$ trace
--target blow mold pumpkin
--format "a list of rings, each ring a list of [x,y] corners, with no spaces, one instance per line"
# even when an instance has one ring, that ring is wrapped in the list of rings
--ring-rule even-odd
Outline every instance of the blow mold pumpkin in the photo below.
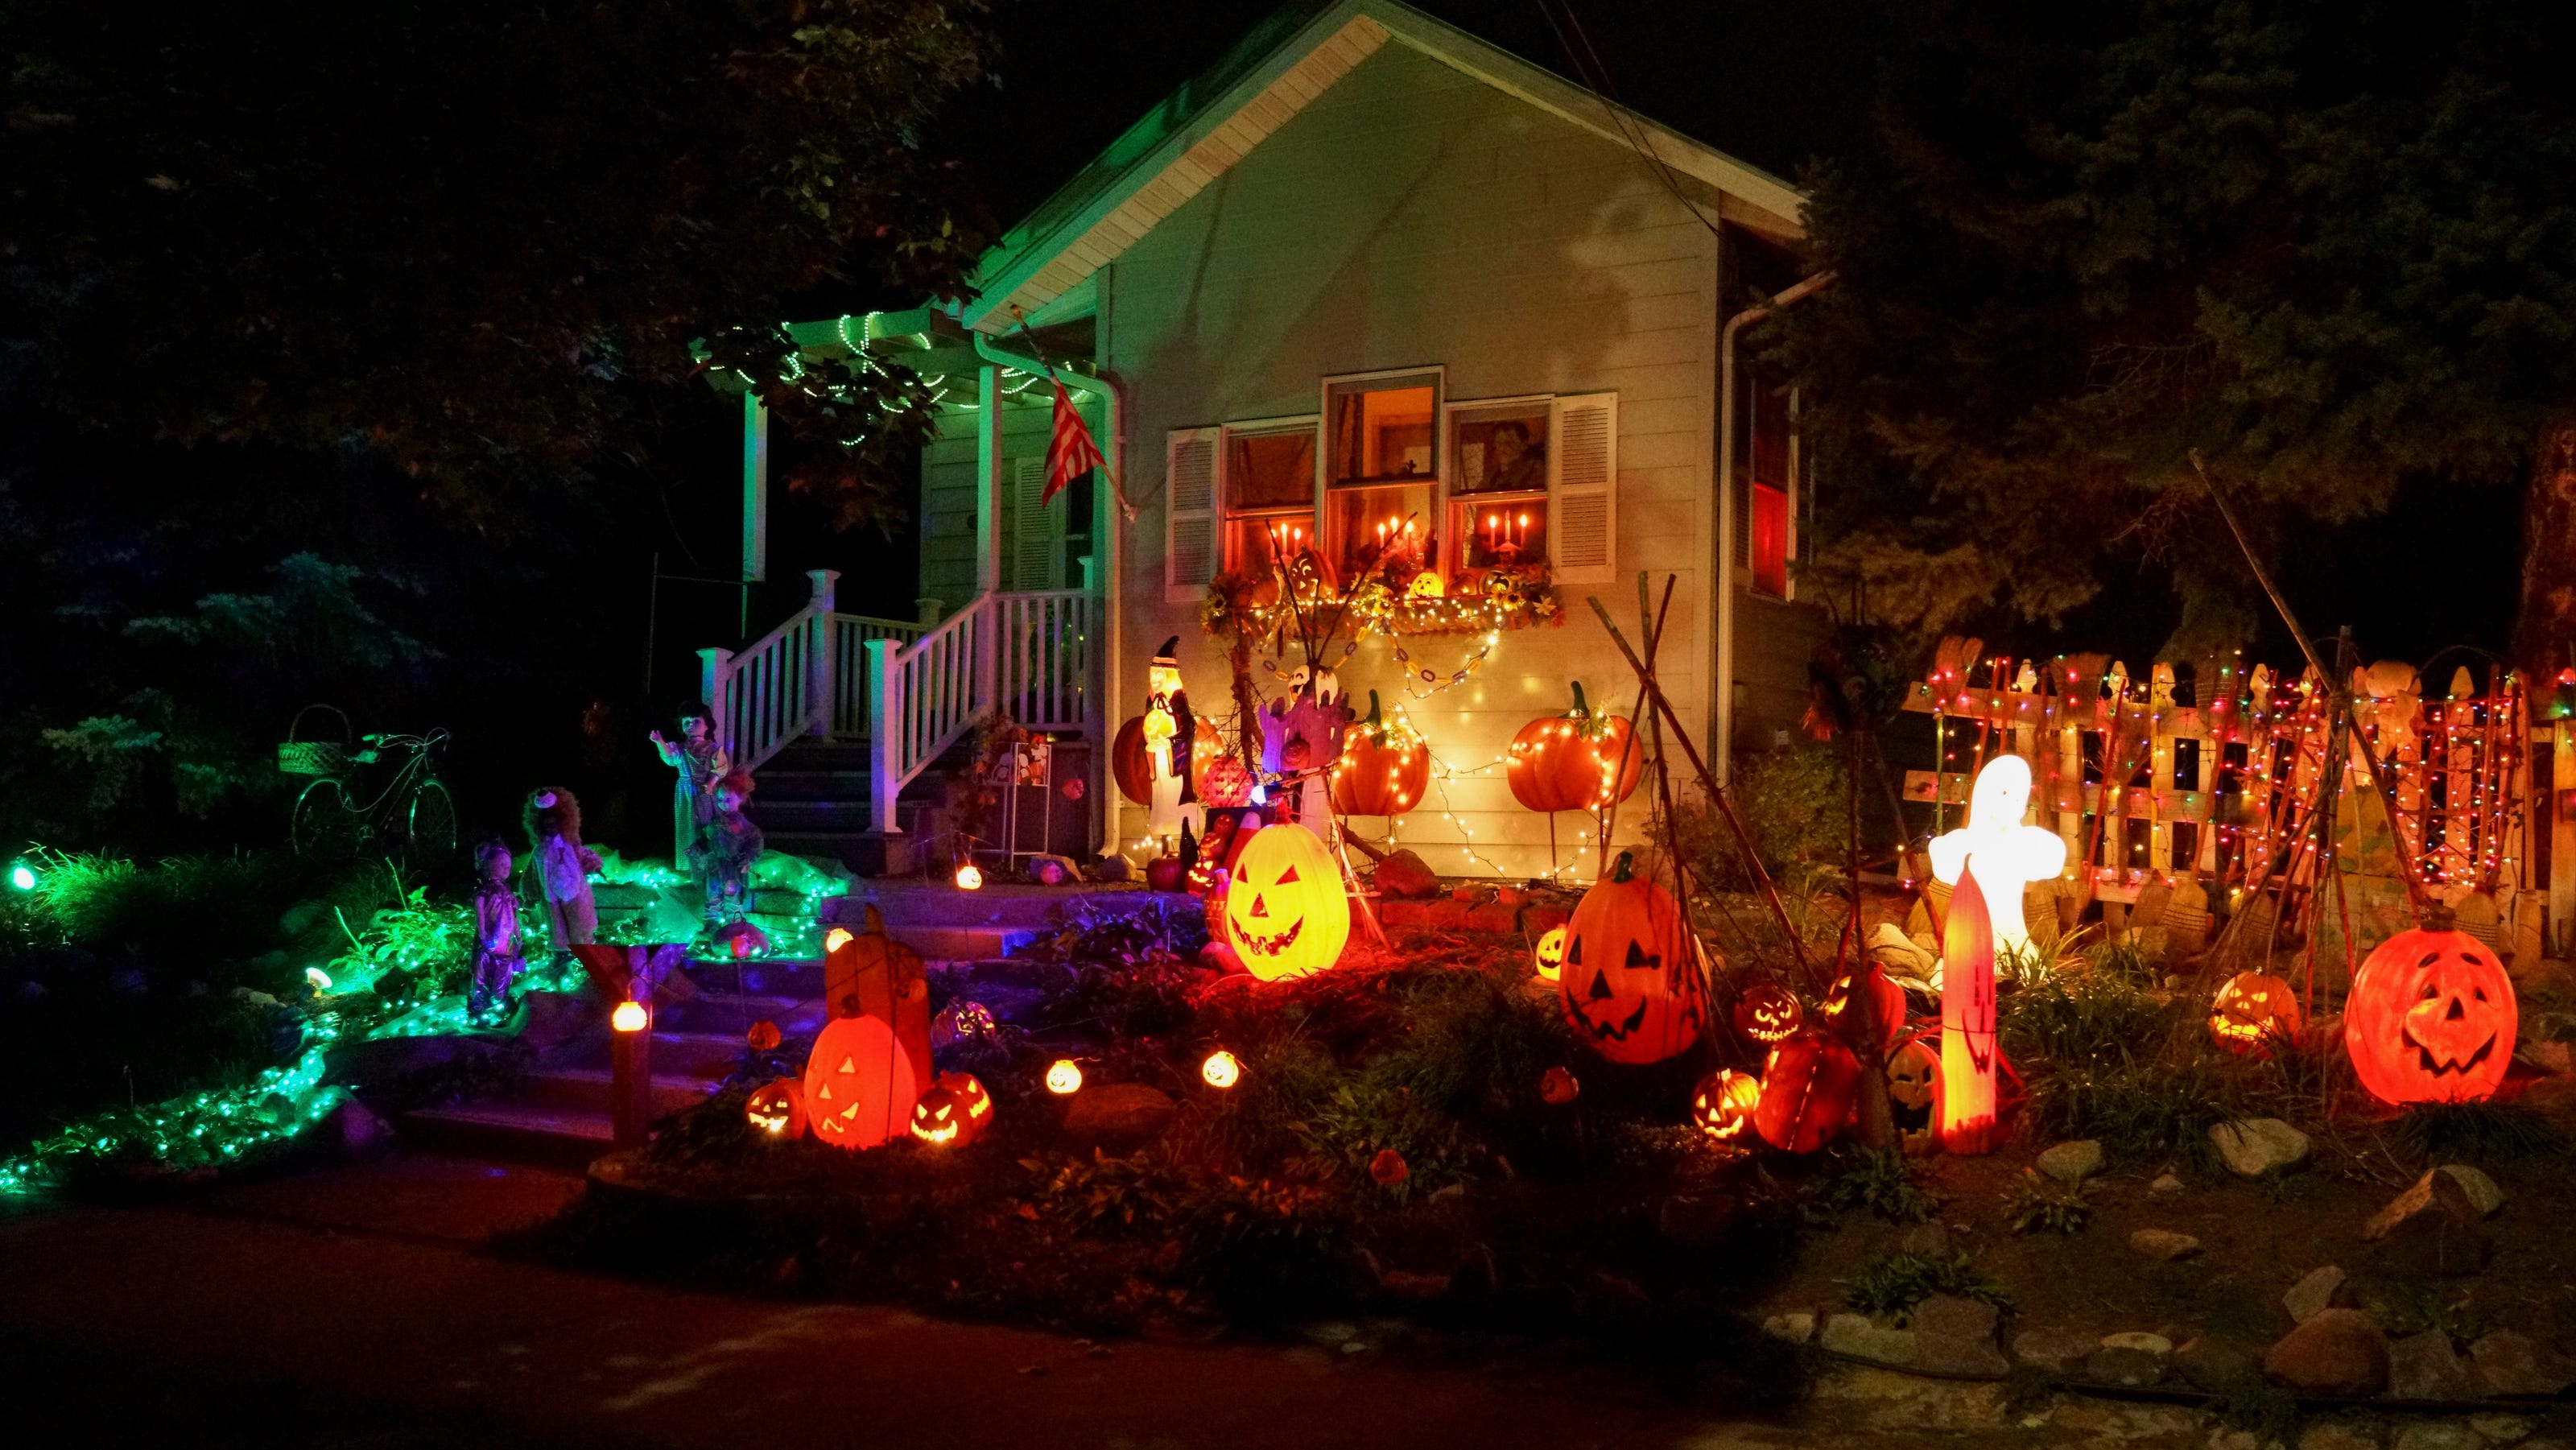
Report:
[[[915,1139],[936,1146],[961,1147],[979,1137],[992,1120],[992,1102],[979,1080],[967,1073],[950,1072],[940,1074],[933,1086],[914,1104],[910,1132]]]
[[[2288,1041],[2297,1035],[2303,1020],[2295,990],[2284,978],[2250,970],[2231,977],[2213,996],[2209,1025],[2215,1042],[2232,1052],[2242,1054],[2266,1052],[2274,1041]]]
[[[2437,914],[2423,927],[2397,934],[2371,952],[2356,973],[2344,1010],[2344,1041],[2360,1082],[2374,1097],[2391,1104],[2473,1101],[2494,1095],[2506,1074],[2518,1033],[2518,1007],[2511,981],[2493,952],[2471,935],[2450,928],[2449,917]]]
[[[792,1139],[803,1136],[807,1128],[807,1118],[802,1085],[794,1079],[781,1078],[764,1085],[752,1093],[746,1103],[746,1118],[749,1126],[773,1138]]]
[[[1567,945],[1558,985],[1565,1012],[1577,1036],[1614,1063],[1645,1064],[1663,1061],[1692,1047],[1702,1027],[1702,982],[1698,950],[1670,893],[1636,870],[1633,853],[1622,853],[1611,872],[1585,894],[1567,923]]]
[[[1635,740],[1629,722],[1614,716],[1595,716],[1578,682],[1571,685],[1574,707],[1569,713],[1534,720],[1517,732],[1507,751],[1507,782],[1516,800],[1528,810],[1551,813],[1562,810],[1600,810],[1631,795],[1643,773],[1642,743]]]
[[[1343,752],[1329,773],[1329,788],[1334,809],[1344,815],[1395,817],[1410,811],[1419,803],[1429,783],[1430,755],[1421,735],[1407,723],[1383,721],[1377,691],[1371,690],[1369,716],[1345,733]]]
[[[1779,1045],[1772,1052],[1763,1072],[1761,1096],[1753,1118],[1756,1132],[1773,1147],[1796,1153],[1812,1153],[1839,1134],[1851,1117],[1862,1068],[1853,1051],[1837,1039],[1809,1029]]]
[[[1691,1121],[1707,1136],[1720,1142],[1740,1138],[1750,1124],[1761,1099],[1761,1081],[1747,1072],[1721,1068],[1702,1079],[1695,1091],[1691,1106]]]
[[[1941,1083],[1941,1064],[1939,1051],[1919,1036],[1907,1039],[1889,1055],[1885,1072],[1892,1119],[1902,1146],[1909,1154],[1937,1149]]]
[[[912,1060],[885,1019],[870,1014],[834,1018],[818,1033],[803,1083],[808,1122],[817,1140],[847,1149],[863,1149],[881,1145],[907,1130],[919,1090]]]
[[[1255,831],[1238,856],[1223,908],[1226,937],[1252,976],[1263,982],[1305,976],[1330,968],[1338,961],[1349,934],[1349,907],[1339,870],[1320,839],[1302,825],[1281,822]]]

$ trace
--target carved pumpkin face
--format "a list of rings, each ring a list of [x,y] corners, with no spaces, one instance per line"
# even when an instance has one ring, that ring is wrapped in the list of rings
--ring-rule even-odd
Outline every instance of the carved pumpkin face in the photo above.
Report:
[[[1740,1137],[1748,1127],[1761,1098],[1761,1082],[1751,1074],[1723,1068],[1706,1076],[1696,1088],[1691,1107],[1691,1121],[1713,1140],[1726,1141]]]
[[[851,1150],[879,1146],[906,1129],[918,1090],[912,1060],[885,1019],[870,1014],[832,1019],[818,1034],[803,1082],[809,1123],[818,1140]]]
[[[1752,984],[1739,997],[1732,1016],[1737,1030],[1756,1043],[1771,1047],[1795,1035],[1803,1025],[1803,1009],[1796,996],[1775,982],[1765,980]]]
[[[1902,1043],[1890,1056],[1886,1072],[1892,1119],[1903,1144],[1910,1149],[1917,1143],[1936,1144],[1940,1083],[1940,1060],[1938,1050],[1919,1038]]]
[[[1774,1147],[1797,1153],[1812,1153],[1836,1136],[1850,1119],[1861,1067],[1854,1053],[1840,1042],[1818,1032],[1804,1032],[1775,1047],[1764,1069],[1761,1097],[1753,1118],[1757,1133]]]
[[[2356,974],[2346,1005],[2344,1024],[2346,1046],[2361,1084],[2376,1097],[2391,1104],[2470,1101],[2490,1097],[2501,1084],[2516,1044],[2518,1009],[2512,984],[2496,957],[2473,936],[2454,930],[2417,929],[2398,934],[2372,952]]]
[[[753,1092],[746,1103],[746,1119],[753,1129],[769,1137],[783,1140],[801,1137],[806,1132],[807,1122],[803,1090],[796,1080],[783,1078],[764,1085]]]
[[[1251,800],[1252,778],[1243,762],[1230,755],[1219,754],[1209,761],[1197,791],[1203,804],[1212,808],[1238,808],[1249,805]]]
[[[2266,1053],[2273,1041],[2295,1038],[2302,1020],[2295,989],[2285,979],[2255,971],[2245,971],[2227,980],[2214,995],[2209,1023],[2216,1043],[2237,1054]]]
[[[1567,935],[1565,926],[1561,924],[1547,930],[1539,939],[1534,950],[1534,966],[1537,977],[1552,982],[1559,980],[1566,950]]]
[[[1691,1047],[1701,1028],[1701,974],[1697,949],[1670,894],[1635,870],[1634,857],[1623,852],[1613,871],[1587,891],[1566,925],[1567,945],[1559,983],[1560,998],[1577,1036],[1614,1062],[1641,1064],[1663,1061]]]
[[[1293,822],[1264,827],[1252,835],[1236,861],[1224,908],[1227,938],[1253,977],[1265,981],[1310,975],[1337,963],[1349,933],[1349,909],[1338,868],[1315,833]]]
[[[1437,573],[1426,570],[1414,576],[1405,589],[1408,596],[1419,599],[1438,599],[1445,595],[1445,583]]]
[[[1859,1051],[1867,1051],[1874,1057],[1892,1050],[1906,1031],[1906,1001],[1903,989],[1888,979],[1876,963],[1865,959],[1835,981],[1821,1012],[1825,1028]]]
[[[910,1130],[915,1139],[936,1146],[962,1146],[978,1137],[991,1122],[992,1103],[979,1081],[970,1075],[961,1073],[942,1073],[934,1086],[914,1104]]]

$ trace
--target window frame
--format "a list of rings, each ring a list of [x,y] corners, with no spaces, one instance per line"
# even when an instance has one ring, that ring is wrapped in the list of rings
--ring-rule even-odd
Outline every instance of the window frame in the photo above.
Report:
[[[1236,555],[1233,525],[1236,519],[1258,517],[1275,519],[1304,518],[1311,536],[1320,540],[1322,523],[1323,416],[1319,413],[1230,421],[1217,426],[1216,483],[1217,564],[1219,574],[1238,572],[1247,562]],[[1309,431],[1313,459],[1308,497],[1301,511],[1295,504],[1237,508],[1233,500],[1235,479],[1231,465],[1231,444],[1237,436],[1272,437],[1291,435],[1301,430]]]

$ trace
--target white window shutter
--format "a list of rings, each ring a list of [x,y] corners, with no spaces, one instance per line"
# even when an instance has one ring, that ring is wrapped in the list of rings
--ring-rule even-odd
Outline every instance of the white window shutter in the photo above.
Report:
[[[1613,393],[1561,396],[1555,399],[1549,462],[1551,567],[1556,582],[1571,584],[1616,582],[1617,396]]]
[[[1012,588],[1020,591],[1063,589],[1065,525],[1069,502],[1046,503],[1043,498],[1047,474],[1044,458],[1013,459],[1010,492],[1012,511]]]
[[[1169,603],[1196,600],[1211,582],[1218,566],[1218,464],[1220,428],[1172,429],[1167,438],[1165,596]]]

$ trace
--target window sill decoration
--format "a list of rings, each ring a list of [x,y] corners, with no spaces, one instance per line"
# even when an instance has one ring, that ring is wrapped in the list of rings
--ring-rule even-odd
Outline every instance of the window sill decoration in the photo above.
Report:
[[[1212,635],[1240,630],[1255,638],[1275,637],[1284,627],[1295,634],[1299,617],[1329,636],[1347,627],[1354,640],[1373,632],[1399,637],[1486,633],[1562,625],[1565,616],[1544,563],[1510,568],[1471,570],[1450,587],[1427,569],[1400,585],[1372,577],[1346,593],[1325,577],[1301,571],[1293,599],[1283,598],[1276,576],[1252,582],[1238,576],[1223,576],[1212,585],[1201,609],[1201,625]]]

